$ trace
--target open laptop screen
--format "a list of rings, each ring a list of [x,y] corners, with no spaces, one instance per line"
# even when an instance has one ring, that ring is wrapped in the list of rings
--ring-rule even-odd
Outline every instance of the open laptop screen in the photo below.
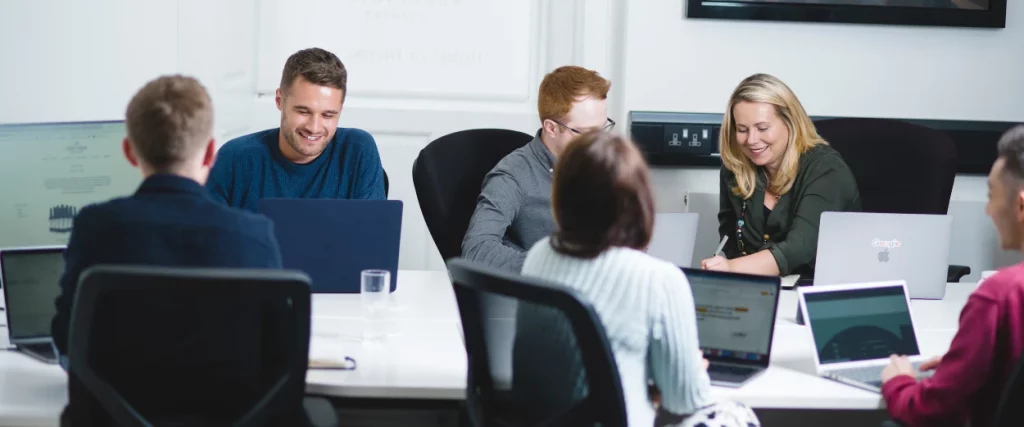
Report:
[[[80,209],[91,204],[134,193],[142,179],[138,171],[125,161],[121,146],[127,130],[124,121],[104,122],[39,123],[25,124],[0,124],[0,169],[8,179],[0,180],[0,200],[4,201],[0,213],[0,248],[21,248],[48,245],[66,245],[69,240],[73,221]]]
[[[361,271],[371,269],[391,271],[391,292],[396,291],[400,255],[403,202],[398,200],[295,199],[261,199],[258,210],[274,222],[274,232],[280,247],[283,267],[305,272],[312,280],[311,287],[312,293],[360,293]]]
[[[64,270],[63,249],[40,249],[40,250],[6,251],[0,253],[0,267],[3,276],[2,285],[5,296],[10,341],[15,342],[20,339],[51,337],[51,322],[56,312],[55,301],[60,292],[59,282]]]
[[[903,286],[895,285],[869,288],[808,293],[804,295],[810,326],[818,352],[819,362],[823,364],[887,358],[892,354],[905,355],[918,355],[919,351]]]
[[[708,357],[760,362],[768,360],[771,343],[779,285],[779,278],[759,278],[687,271],[687,278],[691,286],[696,308],[698,335],[701,348]]]

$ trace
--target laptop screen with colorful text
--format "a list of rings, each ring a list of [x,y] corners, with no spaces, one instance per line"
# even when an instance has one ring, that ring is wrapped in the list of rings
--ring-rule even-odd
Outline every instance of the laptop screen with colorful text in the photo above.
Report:
[[[752,361],[767,361],[770,350],[778,288],[778,279],[752,280],[702,274],[687,274],[695,302],[698,333],[700,345],[706,356],[728,359]]]

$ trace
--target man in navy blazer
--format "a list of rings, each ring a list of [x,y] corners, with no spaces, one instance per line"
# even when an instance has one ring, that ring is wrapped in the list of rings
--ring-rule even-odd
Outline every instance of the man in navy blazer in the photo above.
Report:
[[[131,99],[126,112],[127,135],[122,144],[124,155],[130,163],[140,169],[144,180],[134,195],[83,208],[76,216],[65,256],[65,271],[60,284],[62,292],[56,301],[57,314],[52,322],[53,339],[65,366],[71,310],[80,274],[88,267],[99,264],[121,264],[194,267],[281,268],[281,256],[270,220],[260,215],[232,208],[213,200],[203,185],[215,160],[216,147],[213,138],[213,110],[211,100],[203,86],[193,78],[181,76],[164,76],[148,83]],[[243,378],[259,370],[259,355],[231,346],[232,339],[225,339],[203,348],[203,356],[198,357],[194,371],[209,371],[209,375]],[[247,325],[244,329],[258,330],[256,322],[262,320],[251,313],[224,313],[225,319],[202,319],[213,322],[230,321]],[[218,367],[201,365],[200,358],[211,355],[240,362]],[[193,361],[179,361],[189,370],[193,370]],[[123,343],[130,350],[132,343]]]

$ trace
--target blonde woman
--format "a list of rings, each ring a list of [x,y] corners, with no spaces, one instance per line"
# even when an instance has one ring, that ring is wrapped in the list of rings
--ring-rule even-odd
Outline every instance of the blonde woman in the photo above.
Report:
[[[701,261],[704,269],[767,275],[783,275],[798,274],[802,277],[813,277],[820,214],[826,211],[860,211],[860,199],[855,179],[840,155],[821,138],[796,96],[780,79],[766,74],[755,74],[743,80],[732,94],[721,126],[720,149],[722,162],[720,192],[719,235],[729,237],[722,254]]]

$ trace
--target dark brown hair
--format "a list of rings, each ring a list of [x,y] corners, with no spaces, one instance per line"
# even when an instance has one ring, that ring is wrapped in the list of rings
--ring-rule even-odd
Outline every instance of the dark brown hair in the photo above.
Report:
[[[282,93],[287,94],[287,90],[295,81],[300,76],[311,83],[320,86],[324,86],[339,89],[342,93],[343,102],[347,91],[347,70],[339,58],[329,51],[319,48],[308,48],[292,54],[287,60],[285,64],[280,85]]]
[[[605,132],[590,132],[575,138],[561,155],[555,167],[552,200],[556,230],[550,241],[553,248],[560,253],[581,258],[593,258],[610,247],[625,247],[642,250],[649,244],[652,234],[655,210],[647,164],[636,146],[625,137]]]
[[[211,99],[203,86],[195,78],[178,75],[160,77],[148,83],[139,90],[129,102],[126,112],[126,126],[128,137],[140,161],[160,172],[167,172],[179,165],[205,147],[212,137],[213,127],[213,112]]]
[[[578,66],[562,66],[547,74],[540,85],[538,99],[538,111],[540,120],[561,120],[570,112],[573,103],[581,97],[591,97],[601,100],[606,99],[612,83],[595,72]]]
[[[1010,179],[1019,188],[1024,185],[1024,125],[1017,125],[1004,133],[997,144],[997,158],[1004,158],[1003,174]]]

